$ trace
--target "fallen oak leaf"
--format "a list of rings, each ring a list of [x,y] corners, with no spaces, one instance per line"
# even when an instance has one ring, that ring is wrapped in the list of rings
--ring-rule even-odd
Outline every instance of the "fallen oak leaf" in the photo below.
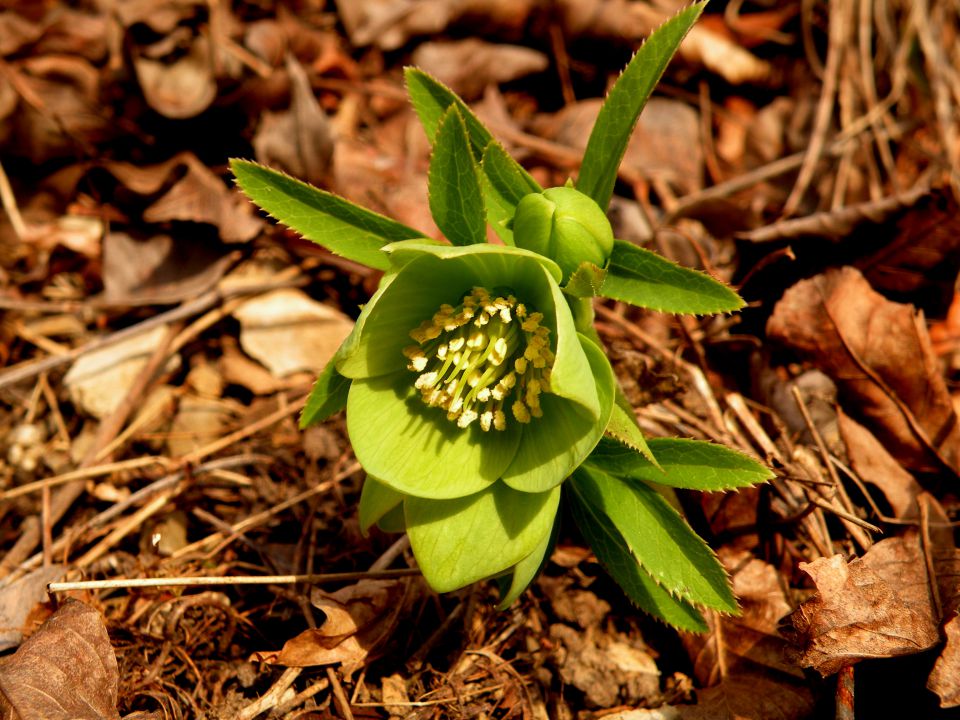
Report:
[[[884,540],[873,546],[864,556],[849,563],[840,555],[800,564],[800,568],[813,579],[818,591],[815,596],[801,605],[789,618],[789,623],[781,632],[795,643],[794,653],[799,666],[812,667],[825,677],[863,659],[890,657],[918,653],[939,644],[938,618],[932,601],[926,567],[916,531],[910,531],[905,536]]]
[[[119,674],[116,659],[102,618],[96,610],[78,601],[70,599],[53,615],[10,657],[0,659],[0,717],[11,720],[28,720],[39,718],[46,720],[104,720],[119,719],[117,708]]]
[[[819,367],[836,382],[841,399],[860,410],[861,418],[899,461],[914,471],[938,471],[945,467],[957,472],[960,467],[960,425],[925,326],[923,315],[911,306],[892,302],[873,290],[858,270],[845,266],[797,283],[779,300],[767,325],[767,333]]]

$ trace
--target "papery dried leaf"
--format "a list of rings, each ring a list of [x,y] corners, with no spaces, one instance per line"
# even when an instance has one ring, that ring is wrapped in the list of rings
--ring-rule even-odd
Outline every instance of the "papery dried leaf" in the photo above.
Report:
[[[796,645],[799,665],[812,667],[824,676],[835,673],[841,668],[867,658],[893,657],[921,652],[937,644],[940,640],[925,564],[916,532],[910,532],[906,536],[882,541],[873,546],[863,557],[848,563],[839,555],[799,565],[817,584],[817,595],[803,604],[791,616],[792,629],[789,634]]]
[[[70,599],[29,639],[11,656],[0,660],[0,715],[11,720],[107,720],[120,717],[117,709],[118,687],[118,667],[103,620],[98,612],[78,601]]]
[[[948,708],[960,706],[960,615],[954,615],[945,625],[946,644],[941,654],[938,658],[928,679],[927,688],[939,696],[941,707]]]
[[[960,425],[922,318],[910,305],[895,304],[872,290],[859,271],[846,266],[798,283],[788,290],[777,304],[767,326],[767,333],[822,369],[836,381],[841,400],[850,409],[856,408],[861,417],[893,454],[910,469],[929,471],[940,470],[945,464],[956,471],[960,466]]]
[[[437,79],[466,100],[471,100],[481,96],[488,85],[496,85],[545,70],[550,62],[543,53],[523,46],[489,43],[473,37],[458,41],[426,42],[417,47],[413,54],[413,64]]]
[[[47,599],[46,585],[63,577],[64,569],[60,564],[47,567],[42,567],[10,584],[0,583],[0,652],[21,644],[24,636],[24,625],[35,606]]]
[[[732,676],[716,686],[697,692],[697,704],[674,706],[677,720],[803,720],[812,716],[814,701],[812,694],[803,682],[795,681],[782,681],[774,675],[749,673]]]
[[[221,239],[228,243],[249,241],[259,233],[263,223],[254,213],[252,205],[237,192],[230,189],[223,181],[192,154],[182,154],[181,159],[187,169],[186,174],[160,198],[144,211],[143,218],[146,222],[186,221],[212,224],[219,229]]]
[[[916,517],[918,512],[917,499],[923,489],[912,475],[903,468],[890,454],[881,442],[868,430],[840,410],[837,416],[839,430],[843,439],[851,466],[864,481],[873,485],[880,490],[897,518]]]
[[[135,57],[133,63],[145,98],[151,107],[165,117],[179,119],[195,117],[208,108],[216,97],[217,87],[213,72],[212,53],[210,40],[204,36],[197,36],[191,41],[188,53],[170,62],[139,56]]]

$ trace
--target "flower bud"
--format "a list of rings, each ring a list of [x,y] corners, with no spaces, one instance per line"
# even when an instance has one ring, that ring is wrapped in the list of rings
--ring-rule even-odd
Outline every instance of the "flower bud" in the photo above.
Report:
[[[613,232],[605,213],[592,198],[570,187],[554,187],[539,193],[532,193],[523,197],[518,204],[513,222],[514,240],[517,246],[538,253],[555,261],[563,273],[564,283],[582,262],[590,262],[601,267],[605,266],[613,247]]]

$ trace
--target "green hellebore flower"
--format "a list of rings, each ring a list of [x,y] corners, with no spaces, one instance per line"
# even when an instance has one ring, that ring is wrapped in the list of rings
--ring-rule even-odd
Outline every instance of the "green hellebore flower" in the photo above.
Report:
[[[519,593],[534,575],[547,546],[559,502],[560,484],[583,462],[602,437],[612,411],[615,380],[607,358],[593,342],[576,331],[571,313],[558,284],[560,271],[554,262],[526,250],[494,245],[447,246],[405,240],[386,247],[393,265],[334,361],[337,372],[351,382],[347,397],[347,427],[355,454],[369,475],[361,502],[361,523],[407,530],[415,554],[428,581],[437,590],[448,591],[486,577],[516,572],[510,593]]]
[[[385,247],[394,266],[358,319],[356,326],[335,360],[337,373],[351,381],[347,401],[347,426],[354,452],[366,471],[397,492],[422,498],[449,499],[473,494],[500,480],[521,492],[543,492],[560,484],[587,456],[600,439],[611,413],[614,381],[608,361],[596,345],[576,331],[571,312],[558,285],[559,271],[554,263],[527,250],[493,245],[449,246],[405,240]],[[479,299],[487,299],[489,307],[478,306]]]
[[[523,197],[517,205],[512,228],[516,245],[552,259],[560,266],[564,283],[574,271],[585,261],[601,267],[605,266],[613,248],[614,238],[611,226],[604,212],[593,199],[571,187],[554,187],[539,193],[531,193]]]

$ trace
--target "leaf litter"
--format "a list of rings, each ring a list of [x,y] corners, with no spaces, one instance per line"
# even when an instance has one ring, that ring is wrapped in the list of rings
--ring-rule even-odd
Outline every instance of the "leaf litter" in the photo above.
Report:
[[[10,717],[478,717],[570,718],[709,717],[790,718],[833,715],[852,677],[855,709],[906,707],[925,718],[960,704],[959,560],[955,549],[958,377],[956,206],[957,108],[950,62],[960,18],[946,2],[917,15],[909,2],[865,4],[855,22],[846,4],[744,2],[710,9],[684,45],[631,141],[615,203],[619,233],[740,286],[751,307],[737,318],[678,319],[604,306],[598,325],[648,436],[709,438],[763,458],[779,475],[770,485],[731,493],[682,494],[678,501],[723,560],[741,602],[740,616],[709,615],[707,634],[681,637],[636,614],[607,582],[570,522],[535,589],[502,614],[486,584],[438,598],[413,579],[381,575],[411,566],[410,551],[392,535],[360,533],[355,511],[361,479],[339,418],[301,435],[295,417],[310,384],[377,285],[377,276],[266,223],[229,185],[227,158],[255,157],[438,237],[426,200],[428,145],[403,98],[401,67],[418,61],[450,76],[539,182],[559,185],[577,167],[592,109],[642,37],[669,15],[676,3],[520,3],[366,0],[276,9],[244,3],[132,2],[109,14],[94,5],[7,8],[0,12],[0,308],[0,639],[0,705]],[[320,574],[315,583],[45,592],[50,579]],[[892,688],[873,673],[913,662]],[[138,337],[136,351],[112,339]]]

